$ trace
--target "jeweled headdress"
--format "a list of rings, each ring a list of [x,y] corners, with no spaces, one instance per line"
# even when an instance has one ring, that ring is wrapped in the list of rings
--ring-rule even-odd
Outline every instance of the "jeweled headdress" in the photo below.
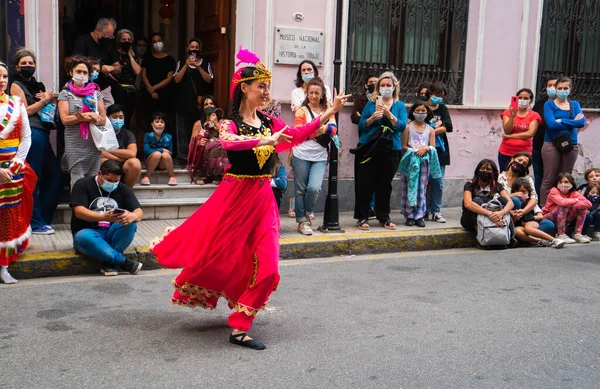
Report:
[[[233,99],[235,90],[238,84],[245,81],[256,80],[260,82],[270,82],[272,77],[271,73],[257,55],[248,50],[243,49],[241,45],[236,57],[239,61],[236,63],[236,67],[242,64],[246,64],[237,70],[232,77],[232,81],[230,91],[230,98]],[[247,66],[252,66],[256,67],[251,77],[242,78],[242,71]]]

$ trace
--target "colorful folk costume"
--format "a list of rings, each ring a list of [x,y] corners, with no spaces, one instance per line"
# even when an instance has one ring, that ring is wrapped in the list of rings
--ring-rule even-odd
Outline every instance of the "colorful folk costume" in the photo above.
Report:
[[[191,307],[215,308],[220,297],[225,298],[233,312],[227,321],[232,328],[242,331],[248,331],[258,312],[266,307],[270,295],[277,287],[280,277],[278,273],[279,249],[279,213],[270,183],[272,167],[275,159],[274,153],[284,151],[303,142],[320,127],[320,117],[299,128],[289,127],[281,120],[256,111],[261,124],[258,128],[228,120],[222,120],[219,131],[220,142],[227,153],[230,164],[221,183],[206,203],[180,226],[150,245],[161,266],[184,269],[173,282],[175,290],[172,300],[173,304]],[[242,50],[237,56],[240,61],[256,67],[252,77],[242,78],[242,67],[232,77],[231,99],[238,84],[244,81],[255,80],[262,82],[270,82],[271,74],[254,54]],[[291,143],[280,143],[276,147],[268,145],[257,146],[261,138],[268,137],[282,129],[293,138]]]
[[[9,170],[13,173],[11,181],[0,185],[0,266],[5,267],[18,259],[18,255],[27,248],[31,232],[30,223],[33,207],[33,191],[36,185],[37,177],[29,165],[24,162],[31,144],[31,133],[26,107],[21,103],[19,98],[1,93],[0,98],[0,168]]]

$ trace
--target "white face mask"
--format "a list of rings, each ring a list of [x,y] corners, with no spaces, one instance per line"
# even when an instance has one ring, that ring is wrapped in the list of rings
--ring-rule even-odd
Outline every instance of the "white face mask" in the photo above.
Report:
[[[393,95],[394,89],[393,87],[382,87],[381,86],[380,91],[381,96],[386,97],[390,97]]]
[[[529,107],[531,102],[530,100],[525,100],[519,99],[518,102],[518,106],[521,110],[522,109]]]
[[[86,75],[73,75],[72,79],[74,83],[79,84],[87,84],[89,80],[89,77]]]
[[[153,48],[157,51],[159,52],[163,50],[164,47],[164,43],[162,42],[157,42],[153,44]]]
[[[416,113],[416,112],[412,114],[413,115],[416,121],[424,122],[427,117],[427,113]]]
[[[152,124],[152,128],[154,132],[158,135],[160,135],[164,132],[164,128],[162,129],[158,129],[153,125],[155,124]]]

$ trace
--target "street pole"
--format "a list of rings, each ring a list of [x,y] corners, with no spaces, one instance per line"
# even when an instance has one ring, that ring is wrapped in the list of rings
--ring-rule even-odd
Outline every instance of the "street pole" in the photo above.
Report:
[[[330,146],[329,153],[330,157],[329,166],[328,189],[325,205],[323,225],[319,227],[319,231],[326,232],[331,232],[344,233],[345,231],[341,229],[339,222],[339,201],[337,192],[338,186],[338,156],[339,152],[335,142],[330,142]],[[337,0],[336,13],[335,55],[334,63],[334,85],[339,93],[342,89],[340,84],[341,68],[342,62],[341,57],[342,22],[343,0]],[[338,123],[338,135],[340,132],[339,117],[339,113],[336,113],[336,123]]]

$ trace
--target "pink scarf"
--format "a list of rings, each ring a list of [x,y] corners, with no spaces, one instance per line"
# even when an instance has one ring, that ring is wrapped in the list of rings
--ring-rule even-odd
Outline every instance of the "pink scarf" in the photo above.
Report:
[[[82,105],[82,113],[91,112],[97,112],[97,102],[94,98],[94,92],[99,89],[98,85],[94,83],[89,83],[82,88],[75,87],[71,80],[67,87],[72,93],[79,97],[83,98]],[[83,139],[87,140],[89,136],[89,123],[85,122],[80,122],[80,135]]]

